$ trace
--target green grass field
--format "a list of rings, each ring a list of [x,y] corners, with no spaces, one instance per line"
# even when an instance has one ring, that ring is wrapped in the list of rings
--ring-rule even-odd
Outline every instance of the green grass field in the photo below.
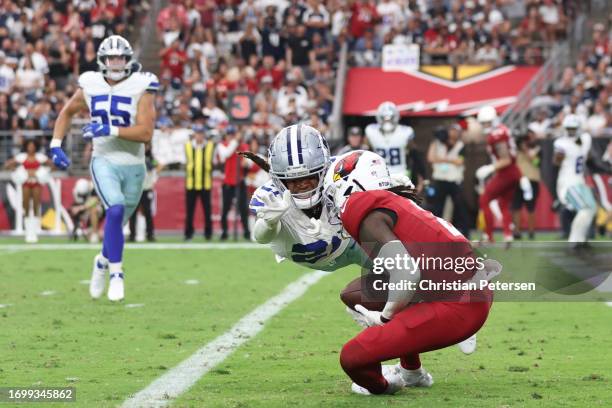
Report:
[[[36,250],[30,247],[5,246],[18,242],[8,238],[0,242],[0,387],[15,386],[76,386],[78,402],[54,406],[83,407],[115,407],[225,331],[245,315],[308,271],[289,263],[277,264],[268,249],[128,249],[125,257],[126,301],[113,305],[107,299],[90,300],[86,285],[95,249]],[[477,353],[466,357],[455,347],[422,355],[423,365],[434,375],[435,385],[430,389],[407,389],[392,397],[361,397],[350,393],[350,383],[338,364],[339,349],[359,331],[338,299],[338,291],[359,273],[358,268],[346,268],[325,277],[265,324],[263,331],[234,352],[170,405],[178,407],[358,407],[397,406],[426,407],[521,407],[525,406],[612,407],[612,356],[610,352],[612,309],[602,302],[496,302],[488,321],[480,333]],[[507,258],[510,268],[519,269],[529,257]]]

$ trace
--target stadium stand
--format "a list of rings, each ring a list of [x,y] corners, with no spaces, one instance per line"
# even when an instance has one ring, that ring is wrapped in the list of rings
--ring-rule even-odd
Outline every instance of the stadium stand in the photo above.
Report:
[[[158,121],[153,143],[154,158],[167,169],[182,171],[185,161],[183,146],[190,136],[194,121],[206,124],[209,135],[219,141],[227,124],[236,122],[245,142],[256,138],[260,153],[264,153],[271,137],[285,125],[301,121],[317,128],[341,146],[343,129],[337,133],[342,100],[337,83],[344,80],[342,49],[347,46],[349,66],[381,67],[385,44],[416,44],[420,49],[420,64],[540,65],[550,62],[554,44],[566,39],[580,3],[573,0],[380,0],[257,0],[235,1],[196,0],[174,1],[104,0],[42,1],[2,1],[0,8],[0,165],[20,150],[25,136],[40,136],[49,140],[55,117],[74,88],[77,75],[86,70],[96,69],[95,54],[99,42],[110,33],[122,34],[143,50],[143,65],[157,74],[162,88],[156,99]],[[540,97],[530,98],[528,126],[542,138],[553,137],[564,112],[571,108],[582,113],[587,128],[595,135],[608,135],[612,126],[609,96],[611,91],[610,22],[604,21],[593,29],[592,45],[582,53],[578,63],[565,69],[559,81]],[[90,146],[74,136],[69,147],[74,164],[69,173],[85,175],[90,155]],[[149,10],[151,24],[136,31]],[[557,78],[547,78],[548,84]]]

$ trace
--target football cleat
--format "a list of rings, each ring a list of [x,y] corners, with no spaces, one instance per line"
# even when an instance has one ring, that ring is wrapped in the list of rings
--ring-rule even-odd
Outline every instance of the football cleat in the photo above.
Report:
[[[89,286],[89,291],[90,295],[93,299],[97,299],[101,297],[105,289],[105,285],[106,275],[108,271],[108,263],[105,263],[100,260],[100,255],[96,255],[95,259],[94,257],[93,268],[91,278]]]
[[[457,345],[463,353],[467,355],[471,354],[476,350],[477,344],[477,338],[475,334],[473,335],[467,339],[457,344]]]
[[[398,375],[401,377],[405,387],[419,387],[428,388],[432,386],[434,382],[432,376],[422,367],[416,370],[410,370],[404,369],[399,363],[395,365],[383,365],[382,368],[383,375],[387,378],[387,376]]]
[[[387,395],[391,395],[396,393],[404,387],[404,383],[400,375],[393,373],[388,374],[384,376],[388,383],[388,387],[383,394]],[[362,387],[355,383],[352,383],[351,390],[354,393],[362,395],[372,395],[366,388]]]
[[[120,301],[124,299],[124,277],[123,273],[114,273],[110,275],[109,286],[107,296],[109,300],[114,301]]]

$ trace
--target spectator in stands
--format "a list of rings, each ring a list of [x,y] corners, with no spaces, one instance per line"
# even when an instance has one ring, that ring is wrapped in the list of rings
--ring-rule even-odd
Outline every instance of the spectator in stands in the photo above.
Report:
[[[159,52],[159,55],[162,59],[161,66],[162,72],[165,71],[169,72],[172,78],[181,80],[183,76],[185,64],[187,60],[187,54],[183,49],[180,41],[177,37],[170,45]]]
[[[279,90],[277,98],[277,111],[281,116],[285,116],[291,112],[296,112],[299,117],[303,116],[308,99],[308,94],[306,90],[299,82],[298,72],[294,70],[287,73],[287,84]]]
[[[595,103],[593,108],[593,112],[588,118],[585,124],[585,130],[593,136],[600,136],[605,128],[609,122],[610,112],[606,112],[604,105],[599,101]]]
[[[26,94],[29,100],[34,101],[36,97],[36,94],[40,94],[45,83],[44,75],[41,71],[34,69],[32,61],[27,57],[20,65],[20,68],[16,71],[15,82],[15,87]]]
[[[96,50],[93,41],[90,40],[85,43],[84,53],[79,53],[79,60],[78,67],[75,63],[75,66],[79,69],[74,73],[77,75],[84,72],[89,71],[98,71],[97,57]]]
[[[213,167],[215,144],[206,134],[206,129],[202,123],[196,123],[193,127],[193,135],[192,139],[185,143],[186,169],[185,178],[186,176],[186,213],[184,239],[189,242],[192,238],[194,232],[193,219],[198,197],[202,205],[204,216],[204,236],[206,240],[210,240],[212,236],[212,209],[211,205],[213,174]]]
[[[432,213],[439,217],[443,217],[444,208],[448,197],[452,200],[454,213],[452,222],[465,236],[469,236],[469,231],[467,220],[466,206],[463,197],[462,184],[464,176],[464,144],[461,138],[461,127],[456,124],[448,128],[440,127],[434,131],[434,139],[429,146],[427,158],[433,169],[432,173],[431,194],[428,198]]]
[[[356,66],[368,66],[375,67],[381,65],[382,59],[381,52],[377,48],[372,37],[364,36],[359,41],[363,41],[359,48],[360,48],[359,52],[356,52],[354,56]]]
[[[222,214],[221,219],[222,231],[221,240],[226,240],[228,237],[228,215],[232,205],[232,200],[236,199],[236,207],[240,216],[243,229],[243,237],[250,240],[250,235],[248,221],[247,199],[245,179],[245,173],[250,163],[246,160],[238,156],[237,151],[248,151],[249,145],[243,142],[242,135],[233,125],[229,125],[226,129],[223,141],[217,147],[217,155],[219,162],[224,165],[224,178],[222,188]]]
[[[15,80],[15,73],[13,69],[6,63],[6,56],[4,52],[0,48],[0,94],[11,94]]]
[[[348,129],[347,144],[336,151],[336,156],[355,150],[369,150],[368,146],[365,142],[363,132],[361,128],[357,126],[353,126]]]
[[[206,100],[206,106],[202,109],[202,113],[207,120],[207,126],[210,128],[217,128],[224,125],[228,122],[228,117],[224,110],[220,108],[217,104],[217,99],[213,96],[209,96]]]
[[[314,55],[312,43],[309,37],[306,36],[306,27],[302,24],[300,24],[293,28],[288,37],[287,42],[286,59],[288,67],[307,67],[314,59]]]
[[[310,38],[312,38],[314,34],[325,35],[330,23],[330,15],[324,4],[322,4],[321,0],[307,0],[307,5],[302,17],[304,23],[307,29],[307,33]]]
[[[379,32],[381,36],[383,36],[392,29],[400,27],[405,23],[405,16],[399,2],[395,0],[381,0],[376,7],[376,11],[380,18],[381,23],[379,26]]]
[[[491,42],[487,42],[486,44],[477,51],[474,59],[476,63],[490,64],[494,66],[500,65],[501,61],[501,57],[498,48],[494,47]]]
[[[243,35],[242,36],[239,41],[240,51],[240,55],[244,61],[248,61],[250,57],[257,54],[257,48],[261,41],[261,38],[259,34],[255,29],[255,25],[252,23],[247,24],[247,25]]]
[[[371,0],[357,0],[352,4],[351,11],[352,12],[349,25],[349,32],[354,39],[357,39],[363,36],[368,29],[373,29],[379,20],[379,16],[376,9],[376,3]]]
[[[521,171],[522,175],[529,180],[530,188],[526,190],[523,185],[516,189],[512,205],[514,225],[514,239],[522,239],[521,228],[521,208],[525,206],[528,213],[528,234],[530,240],[533,240],[535,236],[535,222],[536,224],[535,209],[539,195],[540,171],[540,147],[537,143],[537,135],[532,131],[528,131],[526,136],[518,138],[517,143],[517,165]]]

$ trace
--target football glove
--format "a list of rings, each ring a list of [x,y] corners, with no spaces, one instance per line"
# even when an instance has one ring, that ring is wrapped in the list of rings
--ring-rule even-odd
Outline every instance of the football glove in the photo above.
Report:
[[[257,217],[264,220],[269,226],[273,226],[278,223],[285,212],[290,208],[292,201],[290,190],[285,190],[281,200],[277,199],[274,194],[269,194],[259,197],[261,202],[265,205],[258,207],[254,207]]]
[[[118,127],[107,124],[94,123],[92,122],[82,128],[83,132],[83,138],[89,139],[99,137],[118,136]]]
[[[363,316],[365,323],[367,327],[377,326],[385,324],[388,320],[383,321],[382,312],[375,311],[371,311],[367,309],[361,305],[356,305],[355,308],[356,311]]]
[[[346,311],[355,322],[356,323],[360,326],[364,328],[368,327],[365,317],[362,314],[355,311],[349,307],[347,305],[346,310]]]
[[[63,151],[61,147],[54,147],[50,149],[51,155],[52,160],[55,166],[60,169],[63,170],[67,169],[71,164],[70,160]]]

